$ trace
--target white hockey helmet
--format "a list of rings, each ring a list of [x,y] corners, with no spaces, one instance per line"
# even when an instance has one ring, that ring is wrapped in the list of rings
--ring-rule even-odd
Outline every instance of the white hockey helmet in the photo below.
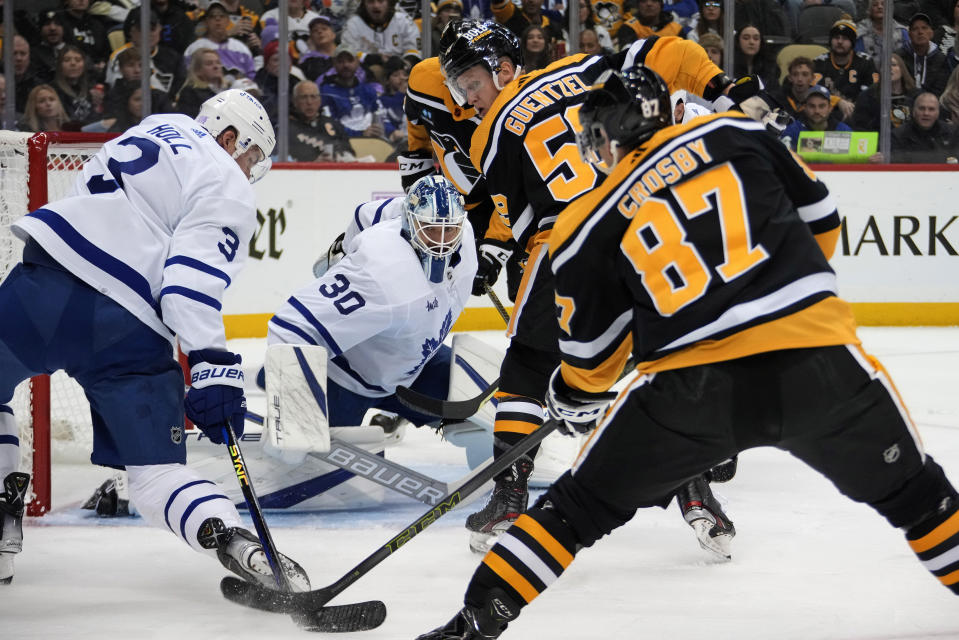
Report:
[[[215,138],[229,127],[233,127],[237,133],[236,152],[231,156],[235,159],[255,147],[260,151],[254,153],[258,156],[250,172],[250,181],[255,182],[263,176],[272,165],[270,158],[275,145],[275,135],[269,116],[259,101],[249,93],[238,89],[229,89],[218,94],[204,102],[196,119],[198,123]]]
[[[467,214],[463,197],[447,179],[438,175],[430,175],[419,179],[411,187],[405,198],[405,225],[410,235],[410,241],[418,252],[434,258],[446,258],[453,254],[460,246]]]

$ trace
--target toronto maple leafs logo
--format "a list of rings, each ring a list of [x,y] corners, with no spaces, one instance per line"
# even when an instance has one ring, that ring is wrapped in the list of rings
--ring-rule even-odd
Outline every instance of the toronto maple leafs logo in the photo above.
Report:
[[[422,357],[419,363],[406,374],[409,375],[414,375],[427,361],[442,344],[452,327],[453,321],[451,310],[448,310],[440,329],[439,335],[436,339],[432,338],[427,338],[421,346],[421,353]]]

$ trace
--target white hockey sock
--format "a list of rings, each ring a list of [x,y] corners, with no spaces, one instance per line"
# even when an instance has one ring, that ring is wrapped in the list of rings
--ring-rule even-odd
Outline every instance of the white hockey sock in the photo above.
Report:
[[[204,550],[197,541],[197,533],[201,523],[209,517],[219,517],[227,527],[242,526],[239,514],[233,504],[215,483],[201,476],[193,470],[181,463],[143,466],[127,466],[130,496],[138,511],[149,523],[155,526],[168,528],[195,550],[216,556],[214,550]]]
[[[15,417],[8,406],[0,404],[0,482],[10,473],[18,471],[20,454],[19,441],[19,431]]]

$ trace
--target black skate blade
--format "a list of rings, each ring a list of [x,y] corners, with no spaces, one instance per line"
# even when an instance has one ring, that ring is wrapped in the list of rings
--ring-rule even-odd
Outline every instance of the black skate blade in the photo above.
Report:
[[[368,601],[354,604],[331,606],[324,606],[317,610],[298,612],[293,614],[293,618],[300,627],[307,631],[328,633],[366,631],[379,627],[386,619],[387,612],[385,604],[380,601]]]
[[[324,606],[333,597],[323,589],[298,593],[287,593],[265,588],[232,576],[227,576],[220,581],[221,592],[226,599],[239,605],[267,612],[291,614],[296,623],[306,630],[318,632],[346,632],[370,630],[380,626],[386,618],[386,605],[380,601],[370,601],[345,605]]]

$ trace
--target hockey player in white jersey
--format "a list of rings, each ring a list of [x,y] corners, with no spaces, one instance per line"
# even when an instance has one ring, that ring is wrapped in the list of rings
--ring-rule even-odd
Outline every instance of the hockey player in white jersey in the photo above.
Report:
[[[397,385],[404,385],[434,397],[447,398],[451,350],[442,343],[468,301],[477,263],[473,233],[468,222],[462,196],[444,177],[428,175],[415,183],[406,196],[366,203],[358,207],[342,242],[343,256],[309,285],[296,291],[269,322],[268,343],[320,345],[328,353],[326,398],[330,426],[358,426],[369,408],[391,411],[419,425],[437,420],[404,407],[394,396]]]
[[[252,182],[268,170],[275,139],[271,122],[257,99],[242,91],[230,89],[204,103],[197,118],[171,114],[151,116],[108,143],[85,166],[69,196],[30,213],[13,225],[13,232],[26,243],[22,260],[0,286],[0,477],[5,483],[0,499],[0,581],[13,578],[13,554],[21,550],[23,504],[29,478],[17,470],[19,455],[17,426],[9,404],[16,384],[31,376],[63,369],[83,386],[93,414],[93,464],[128,470],[130,496],[140,513],[152,524],[166,527],[195,550],[217,556],[226,567],[249,580],[273,585],[272,575],[257,537],[242,528],[238,511],[213,483],[185,466],[184,412],[210,439],[222,442],[227,421],[241,434],[245,404],[240,357],[227,351],[221,311],[223,292],[239,272],[256,222]],[[184,399],[183,374],[174,355],[175,336],[190,359],[192,386]],[[282,559],[296,588],[309,588],[306,576],[296,563]]]

